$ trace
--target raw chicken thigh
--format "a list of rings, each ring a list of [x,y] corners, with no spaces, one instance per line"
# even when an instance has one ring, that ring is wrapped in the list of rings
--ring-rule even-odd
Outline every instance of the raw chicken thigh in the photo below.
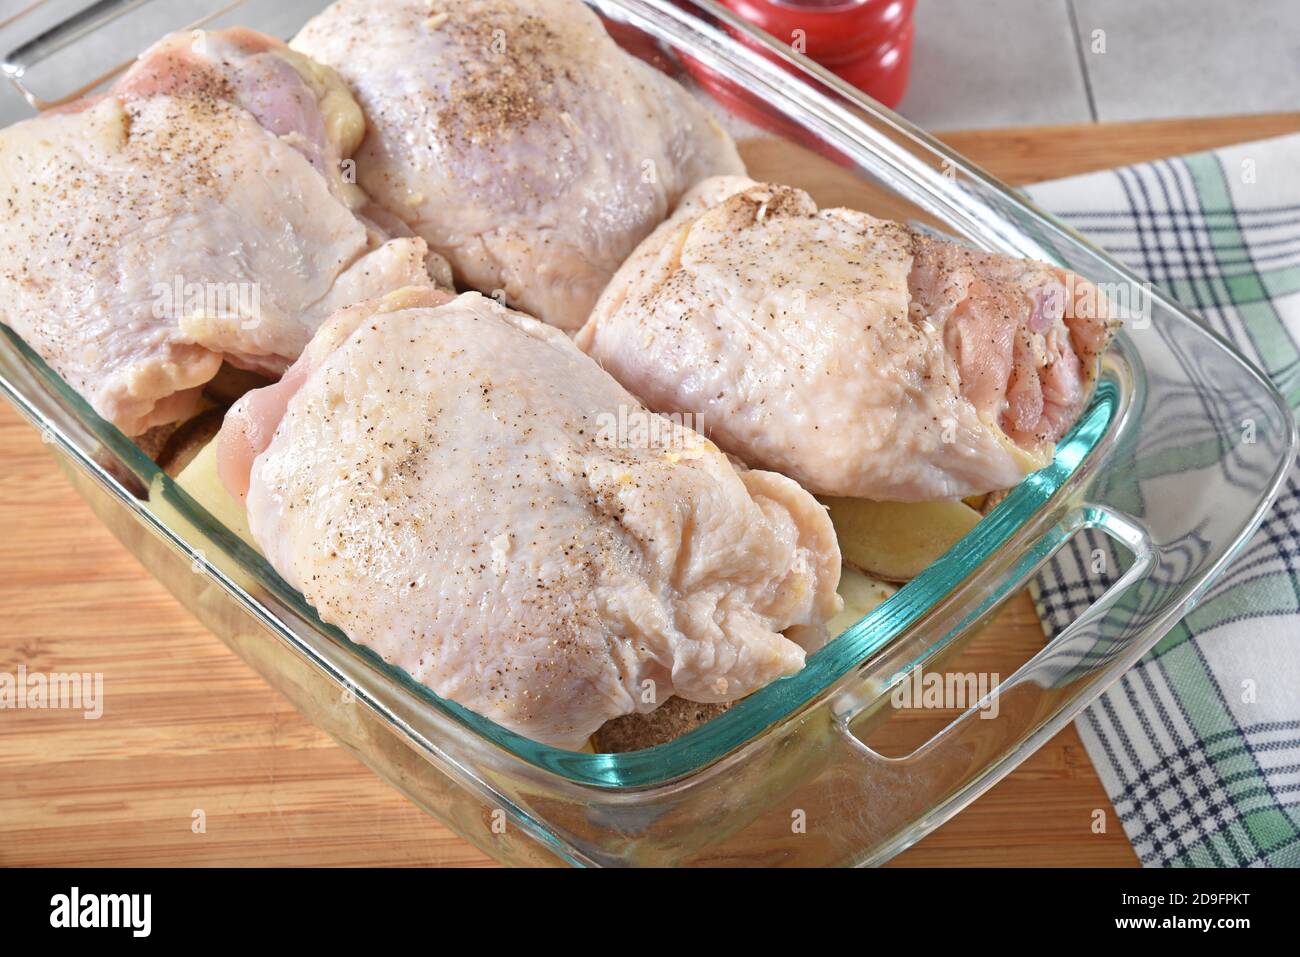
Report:
[[[576,342],[656,412],[696,413],[709,437],[753,467],[777,470],[819,494],[908,501],[953,498],[1007,488],[1050,460],[1054,444],[1074,422],[1086,401],[1111,332],[1102,297],[1076,276],[1041,263],[978,251],[919,235],[902,225],[843,208],[820,210],[802,190],[726,176],[699,184],[676,213],[639,247],[615,276]]]
[[[574,748],[611,717],[652,709],[673,695],[706,702],[730,701],[802,666],[806,649],[782,631],[815,645],[838,607],[839,550],[826,511],[790,479],[762,471],[738,471],[709,440],[673,421],[648,413],[561,332],[471,292],[449,301],[440,291],[407,290],[338,314],[279,385],[245,396],[227,418],[220,440],[221,475],[234,494],[246,493],[250,529],[272,565],[331,622],[442,695],[533,739]]]
[[[0,320],[10,326],[103,416],[129,435],[189,417],[223,360],[274,376],[298,356],[317,326],[339,307],[430,278],[427,246],[418,237],[392,239],[358,214],[366,199],[341,166],[364,132],[360,111],[337,76],[275,40],[247,30],[175,33],[149,49],[109,92],[0,130],[0,195],[6,223],[0,246]]]
[[[488,293],[503,292],[509,303],[569,332],[581,326],[609,277],[694,183],[710,175],[744,172],[731,139],[683,87],[614,44],[593,12],[576,0],[340,0],[306,25],[291,45],[337,70],[352,88],[368,119],[369,131],[356,156],[360,185],[450,261],[460,284]]]

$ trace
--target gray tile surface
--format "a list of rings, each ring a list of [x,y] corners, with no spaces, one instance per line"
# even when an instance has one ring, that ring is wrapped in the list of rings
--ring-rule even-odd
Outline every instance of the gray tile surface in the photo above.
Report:
[[[1100,122],[1300,110],[1300,0],[1074,0],[1080,36],[1086,46],[1083,58]],[[1093,30],[1104,30],[1106,53],[1095,53],[1090,49]]]
[[[910,84],[898,111],[929,129],[962,129],[1039,124],[1087,122],[1091,117],[1067,0],[917,0],[916,33]]]

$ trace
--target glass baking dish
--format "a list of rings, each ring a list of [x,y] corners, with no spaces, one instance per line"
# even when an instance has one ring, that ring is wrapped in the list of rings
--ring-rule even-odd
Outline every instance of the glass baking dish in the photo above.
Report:
[[[46,438],[70,481],[117,536],[191,611],[304,713],[420,806],[502,862],[594,865],[873,864],[885,861],[955,814],[1044,743],[1157,642],[1190,608],[1259,524],[1296,453],[1296,425],[1286,404],[1264,377],[1216,334],[1077,235],[908,123],[708,0],[591,0],[622,44],[710,90],[739,114],[793,142],[809,164],[834,164],[855,182],[863,208],[990,249],[1055,262],[1112,291],[1138,290],[1134,316],[1106,356],[1095,397],[1049,467],[1028,477],[938,562],[809,659],[804,671],[764,688],[696,730],[670,743],[623,755],[570,752],[534,743],[435,695],[321,622],[299,594],[90,408],[10,331],[0,326],[0,389]],[[990,720],[980,701],[907,756],[884,756],[862,742],[861,731],[882,712],[901,673],[951,656],[1061,547],[1084,528],[1110,535],[1129,558],[1120,576],[1082,616],[997,687],[998,715]],[[82,12],[51,0],[31,8],[48,21],[15,37],[24,20],[0,22],[4,69],[34,105],[46,105],[94,86],[164,31],[199,22],[240,23],[287,37],[311,10],[289,19],[286,4],[103,0]],[[759,142],[744,151],[752,172],[798,184],[801,163],[768,172]],[[173,20],[142,35],[135,8],[163,9]]]

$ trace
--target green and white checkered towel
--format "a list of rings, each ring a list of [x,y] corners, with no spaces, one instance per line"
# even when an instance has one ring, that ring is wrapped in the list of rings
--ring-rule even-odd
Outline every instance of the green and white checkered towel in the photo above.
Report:
[[[1138,665],[1078,718],[1077,728],[1141,862],[1155,866],[1299,866],[1300,854],[1300,469],[1294,465],[1281,497],[1250,544],[1194,610]],[[1038,185],[1028,190],[1031,197],[1193,310],[1269,375],[1295,409],[1300,405],[1300,136],[1291,136]],[[1057,634],[1105,591],[1109,583],[1086,571],[1092,548],[1114,549],[1105,536],[1074,541],[1044,569],[1032,589],[1047,636]]]

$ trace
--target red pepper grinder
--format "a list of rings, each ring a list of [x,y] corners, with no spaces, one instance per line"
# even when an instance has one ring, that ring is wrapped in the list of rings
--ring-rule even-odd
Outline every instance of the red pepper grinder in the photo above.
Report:
[[[843,79],[889,107],[895,107],[902,98],[908,77],[914,32],[913,13],[916,0],[719,0],[726,6],[773,37],[830,69]]]

